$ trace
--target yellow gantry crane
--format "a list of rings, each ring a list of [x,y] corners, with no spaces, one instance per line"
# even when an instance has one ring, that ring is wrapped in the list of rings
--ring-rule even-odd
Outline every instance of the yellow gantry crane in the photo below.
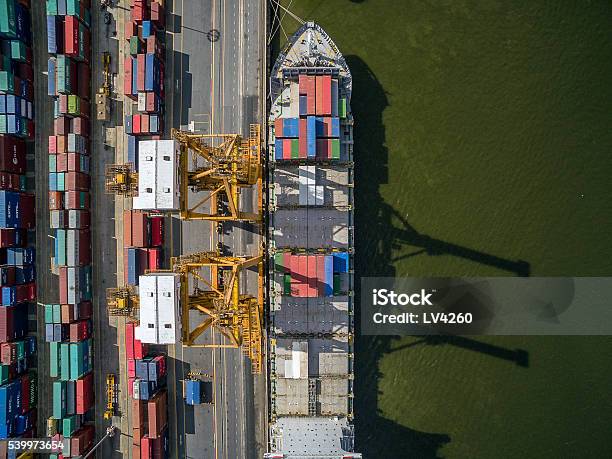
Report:
[[[181,150],[180,160],[181,180],[181,218],[187,220],[203,220],[220,221],[229,220],[262,221],[262,190],[261,141],[260,124],[251,124],[248,140],[237,134],[202,134],[172,129],[172,137],[179,142]],[[240,209],[240,188],[255,186],[259,196],[258,212],[246,212]],[[192,205],[189,201],[190,189],[197,192],[208,192],[206,196]],[[228,210],[222,209],[226,202]],[[208,211],[203,210],[208,203]]]
[[[107,164],[105,170],[105,190],[107,194],[115,194],[127,197],[136,195],[138,190],[138,174],[134,171],[134,167],[132,163],[128,163],[126,164]]]
[[[107,306],[109,315],[135,317],[139,302],[139,298],[135,290],[134,286],[128,285],[121,287],[107,288],[106,293]]]
[[[221,256],[216,252],[200,252],[171,258],[172,271],[181,275],[182,339],[185,346],[194,346],[197,338],[207,329],[214,328],[227,338],[228,343],[207,345],[205,347],[241,347],[244,354],[251,359],[253,373],[260,373],[262,369],[263,279],[263,255],[253,257]],[[258,297],[240,293],[241,280],[246,270],[257,266],[258,284]],[[197,310],[207,317],[195,326],[190,323],[190,310]]]

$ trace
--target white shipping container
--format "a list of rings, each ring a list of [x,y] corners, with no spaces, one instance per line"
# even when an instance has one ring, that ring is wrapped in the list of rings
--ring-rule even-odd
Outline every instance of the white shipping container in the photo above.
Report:
[[[52,210],[50,213],[50,227],[53,229],[58,229],[63,228],[64,224],[64,211],[62,210]]]
[[[72,229],[77,229],[81,228],[81,212],[83,211],[77,210],[69,210],[68,213],[68,227]]]
[[[145,112],[146,110],[146,93],[142,92],[138,92],[137,110],[141,112]]]
[[[77,266],[79,259],[80,237],[78,230],[66,230],[66,237],[67,259],[67,266]]]
[[[67,299],[69,304],[75,304],[80,302],[80,289],[78,272],[73,268],[67,268]]]
[[[157,193],[156,197],[157,205],[157,209],[178,210],[179,206],[179,186],[178,175],[179,143],[173,140],[161,140],[156,142],[157,146],[157,159],[158,163],[157,176]]]
[[[140,141],[138,144],[139,167],[138,186],[138,196],[133,199],[133,207],[136,209],[155,209],[156,166],[155,167],[156,157],[155,141]]]

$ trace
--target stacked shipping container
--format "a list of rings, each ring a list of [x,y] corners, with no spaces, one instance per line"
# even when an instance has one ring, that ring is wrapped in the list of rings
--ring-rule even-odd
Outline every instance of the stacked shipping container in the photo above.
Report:
[[[34,196],[26,191],[34,187],[26,181],[26,155],[32,144],[34,129],[32,42],[30,2],[25,0],[0,0],[0,298],[0,439],[36,436],[37,377],[34,368],[36,348],[36,338],[28,334],[28,310],[36,308],[32,304],[36,299],[35,249],[28,246],[35,223]],[[5,447],[0,449],[0,459],[11,457]]]
[[[275,155],[276,160],[316,158],[317,159],[340,159],[340,119],[346,118],[346,99],[339,97],[338,88],[338,80],[328,75],[309,75],[301,74],[297,83],[299,98],[299,118],[278,118],[274,121]]]
[[[126,210],[123,215],[124,235],[124,280],[126,284],[137,285],[138,281],[140,275],[144,274],[145,270],[156,270],[161,267],[163,238],[164,238],[164,230],[163,217],[159,216],[149,216],[146,212]]]
[[[85,425],[85,415],[93,405],[93,364],[92,323],[91,244],[89,199],[90,177],[90,117],[91,73],[89,64],[91,43],[90,24],[91,0],[46,0],[48,67],[48,95],[53,98],[54,108],[53,134],[48,139],[49,193],[50,225],[54,234],[54,255],[51,262],[57,269],[59,285],[57,303],[44,305],[45,336],[50,348],[50,375],[54,378],[52,396],[52,416],[48,421],[48,436],[55,440],[64,440],[63,458],[80,456],[92,446],[95,435],[93,426]]]
[[[147,346],[135,338],[135,331],[136,323],[126,323],[125,343],[126,349],[128,376],[128,390],[131,397],[133,450],[133,457],[164,459],[168,457],[167,401],[166,378],[166,360],[164,355],[147,356]]]
[[[128,138],[128,161],[137,167],[137,147],[136,136],[150,136],[154,139],[159,139],[163,131],[164,95],[164,41],[163,30],[165,26],[164,16],[163,1],[157,0],[131,0],[131,21],[126,23],[125,37],[128,42],[128,54],[124,62],[124,94],[137,103],[136,109],[137,113],[125,116],[124,128]]]
[[[283,274],[282,283],[283,295],[297,297],[320,297],[337,295],[341,294],[341,275],[348,272],[348,261],[349,257],[347,252],[336,252],[325,255],[295,255],[287,252],[275,253],[275,270]]]

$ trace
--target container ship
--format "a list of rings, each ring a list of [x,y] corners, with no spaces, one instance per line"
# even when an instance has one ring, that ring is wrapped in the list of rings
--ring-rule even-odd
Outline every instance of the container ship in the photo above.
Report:
[[[335,44],[322,28],[313,22],[306,22],[288,41],[273,67],[270,82],[271,107],[268,128],[268,233],[269,263],[268,278],[270,310],[269,333],[270,426],[267,458],[361,458],[361,454],[354,452],[353,407],[353,334],[354,330],[353,261],[354,246],[353,221],[353,121],[350,108],[352,83],[350,70]]]

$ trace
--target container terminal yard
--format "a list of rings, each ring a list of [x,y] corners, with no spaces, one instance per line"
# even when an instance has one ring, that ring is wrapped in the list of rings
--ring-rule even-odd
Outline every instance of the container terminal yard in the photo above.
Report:
[[[351,75],[345,61],[329,36],[314,23],[304,23],[273,64],[266,43],[270,25],[266,2],[251,0],[0,0],[0,223],[2,302],[0,309],[0,457],[253,458],[355,458],[353,434],[353,260]],[[14,452],[6,440],[14,438],[51,439],[58,443],[46,450]]]

